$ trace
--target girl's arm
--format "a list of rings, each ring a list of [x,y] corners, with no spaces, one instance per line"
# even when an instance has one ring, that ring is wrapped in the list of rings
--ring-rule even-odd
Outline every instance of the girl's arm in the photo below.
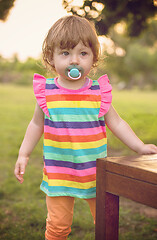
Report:
[[[43,133],[44,125],[44,115],[38,104],[36,104],[36,106],[34,114],[32,119],[27,128],[25,136],[20,148],[18,157],[15,167],[14,173],[18,181],[21,183],[23,182],[23,175],[25,171],[25,168],[29,159],[29,157],[36,145],[41,137]]]
[[[152,144],[144,144],[136,135],[130,127],[118,114],[112,105],[111,106],[108,112],[105,116],[105,120],[106,124],[113,134],[117,137],[132,150],[140,154],[153,154],[157,153],[157,146],[156,146]]]

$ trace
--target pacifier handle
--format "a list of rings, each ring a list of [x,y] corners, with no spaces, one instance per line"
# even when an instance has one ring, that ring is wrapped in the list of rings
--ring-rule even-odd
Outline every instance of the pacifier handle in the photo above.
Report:
[[[77,80],[78,79],[81,77],[81,73],[78,69],[74,67],[75,68],[70,69],[70,71],[68,73],[69,78]]]
[[[69,71],[71,72],[69,73],[71,77],[75,78],[79,76],[79,70],[77,68],[73,68]]]

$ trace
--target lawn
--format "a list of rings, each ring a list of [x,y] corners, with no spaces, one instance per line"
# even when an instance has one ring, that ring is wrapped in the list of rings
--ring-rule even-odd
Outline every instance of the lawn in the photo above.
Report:
[[[1,98],[0,105],[1,116],[0,120],[1,128],[1,136],[0,153],[1,157],[0,166],[0,217],[1,221],[0,226],[0,240],[26,240],[31,239],[35,240],[44,239],[46,211],[45,200],[45,195],[40,191],[39,187],[42,177],[42,139],[39,143],[32,155],[26,171],[24,183],[21,185],[17,182],[13,174],[14,167],[20,145],[22,140],[27,126],[32,116],[35,105],[35,99],[31,87],[23,87],[7,85],[0,85],[0,94]],[[123,91],[118,92],[113,91],[113,104],[121,116],[126,120],[141,139],[146,142],[157,144],[157,92]],[[122,198],[120,210],[120,240],[153,240],[157,239],[157,220],[153,217],[148,216],[147,214],[140,212],[138,207],[132,203],[126,204],[126,201]],[[85,201],[76,199],[72,232],[69,238],[71,240],[94,240],[94,226],[90,212]],[[109,132],[108,133],[109,155],[126,155],[132,153]]]

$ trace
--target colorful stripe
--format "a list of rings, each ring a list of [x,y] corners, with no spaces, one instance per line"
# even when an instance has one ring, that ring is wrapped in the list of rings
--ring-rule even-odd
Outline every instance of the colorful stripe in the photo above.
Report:
[[[88,108],[84,108],[80,109],[76,108],[50,108],[49,111],[50,116],[56,116],[56,119],[62,119],[62,116],[60,115],[65,115],[69,117],[70,114],[71,116],[71,118],[76,121],[77,118],[77,122],[78,120],[79,122],[78,115],[82,116],[83,115],[88,115],[88,119],[87,120],[91,119],[94,115],[96,115],[96,119],[98,118],[99,110],[101,108],[94,108],[96,109]],[[76,119],[75,118],[76,116]]]
[[[75,142],[73,143],[78,142],[76,143],[81,142],[79,143],[84,142],[95,142],[95,139],[100,140],[106,138],[106,133],[101,133],[103,132],[93,135],[86,135],[84,136],[80,135],[82,136],[78,135],[80,136],[76,135],[78,136],[71,135],[73,136],[67,135],[58,135],[52,134],[48,132],[45,132],[44,135],[44,139],[53,139],[53,141],[64,142]]]
[[[62,167],[75,169],[80,170],[82,170],[90,168],[96,167],[96,161],[92,162],[94,161],[88,162],[78,163],[65,161],[59,160],[45,159],[45,166],[53,166]]]
[[[74,150],[70,148],[65,149],[57,147],[49,146],[44,146],[43,149],[44,147],[44,152],[48,153],[52,152],[56,154],[57,154],[59,151],[61,155],[66,155],[81,156],[91,155],[96,153],[99,154],[105,152],[106,152],[107,145],[103,145],[103,146],[95,148],[91,148],[90,150],[90,148],[85,150],[84,149],[80,149]]]
[[[88,199],[96,197],[96,187],[91,188],[87,189],[79,189],[70,187],[58,186],[50,186],[49,187],[48,182],[43,181],[40,187],[42,191],[43,191],[49,196],[68,196],[75,197],[77,196],[79,198]]]
[[[47,173],[47,175],[44,175],[44,179],[53,180],[51,181],[52,183],[56,182],[54,180],[60,180],[65,181],[63,180],[70,181],[77,183],[85,183],[93,181],[95,181],[96,177],[96,176],[94,173],[93,175],[81,176],[72,175],[63,173]],[[58,183],[62,181],[57,181]],[[50,183],[50,181],[48,182]]]
[[[48,102],[47,105],[48,109],[59,108],[65,109],[69,108],[73,108],[77,109],[76,108],[80,109],[85,108],[97,108],[99,107],[100,109],[100,102],[98,102],[92,101],[92,103],[87,101],[71,101],[73,102],[65,101],[56,101],[54,105],[54,102]]]
[[[63,136],[69,134],[71,136],[80,136],[80,129],[75,129],[69,128],[67,131],[67,128],[55,128],[48,125],[45,125],[44,128],[44,132],[47,133],[54,134],[58,136],[58,138],[61,134]],[[93,135],[93,132],[96,132],[97,134],[102,133],[106,138],[106,127],[104,126],[98,126],[100,127],[95,127],[92,129],[93,131],[89,128],[81,129],[82,136],[86,136],[89,135],[87,136]]]
[[[99,83],[96,81],[90,82],[90,86],[83,90],[77,91],[77,95],[75,91],[60,88],[55,83],[55,79],[47,79],[45,87],[46,101],[50,117],[45,116],[44,129],[44,161],[43,180],[41,185],[41,189],[50,196],[70,196],[84,198],[91,198],[96,196],[96,159],[102,157],[106,157],[107,147],[106,129],[103,117],[98,118],[101,104],[101,93]]]
[[[75,187],[79,189],[89,189],[91,187],[95,187],[96,181],[96,180],[84,182],[78,182],[73,180],[73,181],[68,180],[64,179],[65,180],[59,179],[50,179],[45,175],[43,175],[43,179],[44,181],[49,183],[49,186],[58,186],[71,187]],[[76,175],[75,180],[77,177]]]
[[[98,102],[96,101],[101,101],[101,96],[99,95],[85,95],[79,94],[79,95],[63,94],[56,94],[54,95],[50,95],[46,96],[46,99],[47,103],[54,101],[79,101],[83,102],[81,101],[89,101],[94,102],[92,101]]]
[[[54,174],[52,173],[57,173],[64,174],[64,173],[75,176],[80,176],[95,175],[96,169],[96,167],[86,168],[78,171],[77,169],[70,168],[66,167],[62,167],[50,166],[46,167],[48,166],[45,166],[45,170],[47,174],[49,173]]]
[[[51,146],[57,148],[65,149],[69,149],[70,146],[73,150],[77,150],[82,149],[82,150],[86,149],[89,149],[89,145],[90,147],[90,149],[96,148],[98,148],[107,143],[107,140],[105,139],[103,139],[93,142],[94,141],[90,142],[70,142],[70,144],[67,140],[66,142],[60,141],[62,142],[58,141],[54,141],[50,139],[44,139],[44,146],[51,147]]]
[[[93,153],[95,154],[90,154],[86,156],[82,155],[82,156],[67,155],[62,154],[58,152],[54,153],[50,152],[44,152],[44,159],[54,159],[58,161],[62,160],[62,162],[66,162],[67,161],[77,163],[88,162],[93,161],[96,165],[96,161],[95,161],[98,157],[97,152]],[[107,154],[107,147],[105,152],[104,150],[102,153],[99,153],[99,158],[102,158],[106,156]]]
[[[51,127],[59,128],[78,129],[87,128],[87,129],[91,128],[95,128],[101,126],[105,126],[105,125],[104,121],[100,122],[102,121],[97,122],[99,121],[95,121],[89,122],[90,121],[85,122],[81,121],[83,122],[69,122],[59,121],[55,122],[50,120],[51,119],[45,119],[45,125],[47,125]]]

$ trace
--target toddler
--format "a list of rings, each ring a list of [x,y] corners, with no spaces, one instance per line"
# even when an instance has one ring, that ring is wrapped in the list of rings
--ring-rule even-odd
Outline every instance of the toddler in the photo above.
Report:
[[[36,144],[44,132],[43,159],[44,157],[43,180],[41,184],[41,189],[46,195],[47,213],[45,239],[50,240],[66,240],[71,230],[74,202],[74,197],[85,199],[88,203],[95,222],[96,180],[96,158],[107,157],[107,149],[106,126],[125,144],[131,149],[139,154],[150,154],[157,153],[157,147],[152,144],[144,144],[135,134],[129,126],[118,114],[112,105],[112,88],[106,75],[101,76],[98,80],[91,80],[87,76],[93,66],[95,66],[98,60],[100,47],[96,33],[94,28],[86,19],[75,16],[67,16],[58,20],[50,29],[43,43],[43,59],[46,67],[56,72],[57,77],[48,79],[38,74],[34,74],[33,87],[37,102],[34,114],[32,119],[28,126],[25,136],[19,151],[19,155],[15,167],[15,176],[21,184],[23,181],[23,177],[28,160]]]

